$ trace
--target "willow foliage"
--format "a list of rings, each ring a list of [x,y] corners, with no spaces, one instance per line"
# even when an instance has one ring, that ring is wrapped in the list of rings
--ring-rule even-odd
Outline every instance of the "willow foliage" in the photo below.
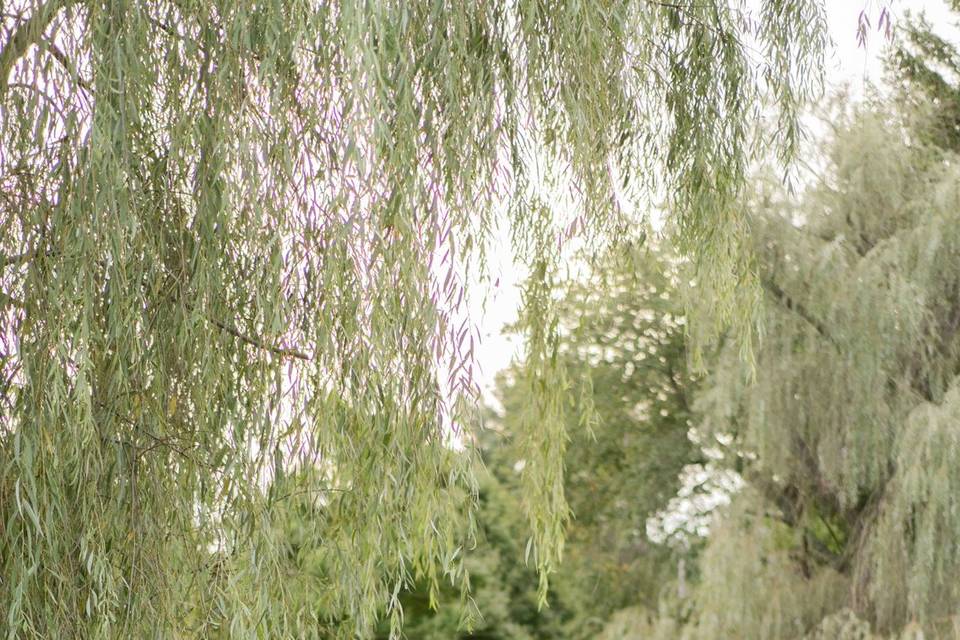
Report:
[[[585,274],[557,292],[560,330],[556,350],[557,365],[571,391],[571,400],[557,406],[557,417],[565,426],[570,441],[564,456],[564,497],[575,516],[566,528],[564,564],[556,570],[551,589],[562,603],[576,603],[576,613],[557,637],[576,639],[595,638],[613,610],[639,602],[652,607],[674,571],[670,546],[647,539],[648,521],[667,508],[681,486],[683,470],[708,463],[688,436],[694,417],[689,403],[697,384],[689,366],[679,284],[688,266],[664,249],[647,246],[628,253],[604,256]],[[489,458],[490,468],[520,469],[521,482],[529,482],[525,421],[531,420],[529,399],[538,381],[527,366],[518,364],[501,373],[497,388],[504,411],[491,422],[502,431],[506,446]]]
[[[835,117],[833,135],[825,149],[829,167],[804,194],[792,198],[771,182],[760,181],[748,207],[755,213],[759,275],[764,291],[767,336],[757,353],[754,383],[735,350],[724,349],[697,405],[706,417],[701,430],[728,442],[727,455],[743,472],[747,485],[711,539],[702,561],[702,575],[686,637],[820,638],[955,638],[960,631],[958,574],[960,570],[960,484],[957,421],[960,416],[960,232],[960,161],[949,145],[929,144],[944,119],[925,110],[872,104]]]
[[[748,276],[743,213],[733,205],[748,161],[763,142],[751,129],[768,90],[780,109],[779,147],[787,155],[797,140],[794,109],[815,83],[823,43],[822,10],[813,0],[769,0],[751,17],[740,2],[314,2],[307,0],[6,0],[0,25],[0,518],[0,623],[7,637],[285,637],[316,629],[285,610],[273,505],[293,495],[311,494],[331,517],[315,530],[334,578],[325,595],[339,614],[336,633],[366,635],[384,607],[399,628],[398,590],[416,575],[435,584],[446,574],[460,580],[459,558],[471,530],[456,517],[474,499],[467,454],[452,455],[449,434],[470,419],[473,332],[464,317],[464,268],[480,264],[499,211],[509,211],[518,255],[531,268],[524,315],[537,409],[528,421],[529,499],[537,563],[545,577],[560,554],[566,509],[560,481],[565,432],[556,410],[565,383],[555,367],[556,311],[548,293],[561,238],[578,231],[600,244],[637,226],[631,209],[619,203],[666,194],[683,245],[699,257],[703,282],[717,293],[717,317],[750,320],[750,311],[734,313],[734,287]],[[546,209],[549,173],[577,212],[568,221]],[[309,464],[319,473],[291,473]]]

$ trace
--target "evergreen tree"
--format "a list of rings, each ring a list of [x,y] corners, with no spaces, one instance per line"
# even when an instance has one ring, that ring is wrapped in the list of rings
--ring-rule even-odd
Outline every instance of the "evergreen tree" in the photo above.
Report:
[[[303,632],[283,606],[283,551],[267,485],[288,474],[336,505],[336,522],[323,530],[332,601],[342,635],[370,634],[385,603],[395,631],[400,621],[397,594],[417,576],[436,587],[444,573],[460,576],[461,510],[473,489],[470,455],[449,455],[449,432],[470,422],[472,333],[463,318],[464,271],[480,263],[499,211],[509,211],[517,254],[531,271],[522,315],[536,410],[525,424],[526,500],[543,586],[560,553],[567,510],[561,478],[566,426],[556,410],[565,394],[555,366],[556,312],[550,298],[560,239],[577,232],[599,248],[638,226],[622,202],[666,194],[681,245],[696,261],[720,322],[753,320],[745,224],[736,200],[749,158],[766,142],[751,127],[767,89],[778,106],[777,149],[788,158],[797,141],[796,108],[817,84],[824,39],[822,8],[813,0],[768,0],[754,17],[738,2],[513,2],[238,0],[7,0],[0,17],[0,534],[0,609],[7,638],[180,636],[183,619],[234,637],[291,637]],[[543,193],[552,182],[574,206],[569,220],[548,210]],[[291,473],[308,465],[322,470],[318,476]],[[203,593],[201,603],[182,601],[185,593]]]

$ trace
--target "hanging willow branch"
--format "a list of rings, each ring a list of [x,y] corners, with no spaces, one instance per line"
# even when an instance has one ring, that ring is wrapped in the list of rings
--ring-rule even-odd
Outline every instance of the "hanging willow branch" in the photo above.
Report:
[[[30,47],[38,43],[50,24],[61,10],[77,2],[79,0],[49,0],[31,12],[29,18],[22,22],[10,37],[6,39],[0,52],[0,98],[4,98],[10,73],[17,61],[25,55]]]
[[[473,476],[468,431],[475,424],[474,331],[467,315],[467,281],[486,277],[486,256],[502,216],[508,217],[516,259],[530,269],[524,297],[533,407],[525,424],[527,513],[533,526],[531,553],[544,577],[559,560],[568,510],[561,483],[565,425],[556,418],[568,392],[555,353],[557,329],[551,283],[570,235],[599,250],[641,233],[652,197],[666,195],[678,242],[696,262],[705,296],[715,296],[716,326],[748,327],[758,283],[750,274],[745,221],[737,200],[749,159],[772,144],[784,156],[797,141],[796,108],[818,88],[824,38],[822,6],[812,0],[770,0],[755,17],[739,2],[451,2],[432,0],[328,3],[309,0],[11,0],[0,25],[0,290],[19,303],[0,309],[4,411],[0,415],[0,624],[8,637],[170,637],[192,628],[197,637],[308,637],[332,626],[343,637],[368,636],[385,615],[399,632],[399,590],[417,578],[436,588],[442,578],[467,586],[461,562],[472,532]],[[283,518],[270,495],[323,495],[305,545],[318,549],[314,611],[288,611],[291,550],[282,545]],[[757,112],[772,100],[782,111],[780,132],[770,140],[753,130]]]

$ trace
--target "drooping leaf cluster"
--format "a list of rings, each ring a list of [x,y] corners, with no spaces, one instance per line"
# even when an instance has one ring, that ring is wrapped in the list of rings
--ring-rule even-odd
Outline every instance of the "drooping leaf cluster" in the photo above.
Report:
[[[710,464],[688,434],[693,423],[692,399],[697,380],[689,367],[680,281],[689,268],[668,251],[646,247],[606,257],[567,287],[557,299],[559,324],[556,367],[565,380],[570,400],[556,409],[569,437],[564,454],[564,497],[572,512],[562,563],[550,583],[567,607],[576,602],[575,613],[565,625],[562,638],[595,638],[613,611],[638,602],[653,608],[674,571],[674,549],[648,538],[648,521],[667,507],[680,488],[682,471],[689,466]],[[504,445],[493,450],[494,469],[525,482],[530,462],[522,440],[530,415],[533,380],[523,364],[503,371],[498,385],[503,414],[492,422],[505,438]]]
[[[545,576],[559,557],[567,511],[560,478],[566,432],[556,408],[565,388],[556,368],[557,326],[550,279],[563,236],[580,230],[599,245],[636,225],[624,203],[651,192],[666,196],[684,247],[696,255],[704,285],[715,291],[720,321],[752,316],[736,312],[734,289],[747,275],[743,215],[734,205],[749,158],[765,142],[750,127],[768,94],[784,116],[776,140],[787,153],[796,139],[795,108],[816,83],[823,42],[822,9],[814,0],[768,0],[754,21],[742,2],[331,2],[304,0],[7,0],[0,19],[0,608],[7,637],[172,637],[183,633],[179,621],[193,618],[198,633],[251,637],[297,636],[300,624],[276,604],[271,585],[283,582],[269,484],[284,475],[311,479],[301,490],[335,498],[340,524],[323,532],[341,634],[370,632],[384,603],[398,628],[397,593],[418,576],[436,586],[442,574],[461,575],[457,552],[471,531],[454,528],[463,499],[473,493],[468,455],[449,456],[449,435],[469,422],[474,338],[464,311],[463,269],[479,263],[499,211],[509,210],[517,253],[531,271],[523,316],[538,405],[527,427],[528,503],[539,566]],[[576,211],[566,228],[546,205],[550,172]],[[200,583],[204,602],[182,602],[185,586]],[[209,563],[210,549],[232,560]],[[307,466],[322,473],[294,475]]]
[[[567,378],[576,385],[576,400],[561,407],[572,439],[564,454],[564,492],[574,514],[567,533],[563,563],[552,576],[548,606],[538,611],[538,580],[524,549],[527,531],[520,498],[526,462],[517,441],[527,404],[524,370],[520,362],[500,375],[497,387],[500,404],[476,436],[486,470],[480,474],[477,545],[465,552],[470,575],[471,601],[461,604],[456,587],[441,587],[439,611],[430,611],[430,586],[420,583],[400,594],[406,637],[427,640],[454,638],[508,638],[513,639],[596,638],[614,611],[639,602],[653,610],[664,590],[671,589],[678,551],[692,562],[694,543],[672,549],[660,536],[654,543],[647,530],[653,516],[666,509],[678,490],[684,469],[710,464],[687,435],[694,419],[689,403],[697,384],[689,371],[678,282],[687,267],[666,251],[643,247],[628,257],[610,256],[560,292],[560,358]],[[308,580],[323,580],[323,569],[316,559],[323,545],[303,547],[302,534],[291,532],[300,556],[314,569],[301,573]],[[297,514],[298,528],[324,517],[320,512]],[[588,429],[579,425],[584,412],[593,416]],[[462,618],[473,615],[472,625],[464,626]]]

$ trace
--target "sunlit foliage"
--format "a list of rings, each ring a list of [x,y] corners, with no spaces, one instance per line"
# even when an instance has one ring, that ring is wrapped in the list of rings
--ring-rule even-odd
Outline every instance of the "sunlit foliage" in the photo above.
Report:
[[[0,603],[7,637],[169,637],[191,632],[246,637],[298,636],[302,624],[276,602],[272,585],[283,583],[269,483],[284,476],[312,479],[299,489],[335,505],[338,521],[324,531],[333,607],[343,611],[338,634],[368,634],[385,602],[396,631],[401,618],[395,594],[416,575],[436,586],[444,573],[460,579],[460,551],[472,528],[453,517],[473,493],[468,454],[452,456],[448,447],[471,417],[473,332],[464,312],[464,268],[480,265],[499,212],[508,211],[518,258],[530,268],[523,317],[536,406],[526,426],[527,494],[536,563],[545,577],[559,558],[567,509],[560,477],[566,430],[556,410],[566,386],[556,367],[557,323],[551,281],[562,238],[578,233],[596,247],[637,231],[647,195],[665,198],[682,248],[695,257],[720,325],[753,320],[750,271],[743,212],[734,205],[750,157],[766,142],[752,130],[767,94],[777,106],[776,148],[788,157],[798,138],[794,110],[817,83],[823,41],[822,10],[814,0],[767,0],[754,16],[739,2],[509,2],[245,0],[6,0],[0,21]],[[204,602],[183,603],[184,584],[203,584]],[[565,194],[569,220],[547,206],[557,191]],[[291,473],[305,465],[319,468],[317,475]],[[231,560],[210,564],[210,549]]]

